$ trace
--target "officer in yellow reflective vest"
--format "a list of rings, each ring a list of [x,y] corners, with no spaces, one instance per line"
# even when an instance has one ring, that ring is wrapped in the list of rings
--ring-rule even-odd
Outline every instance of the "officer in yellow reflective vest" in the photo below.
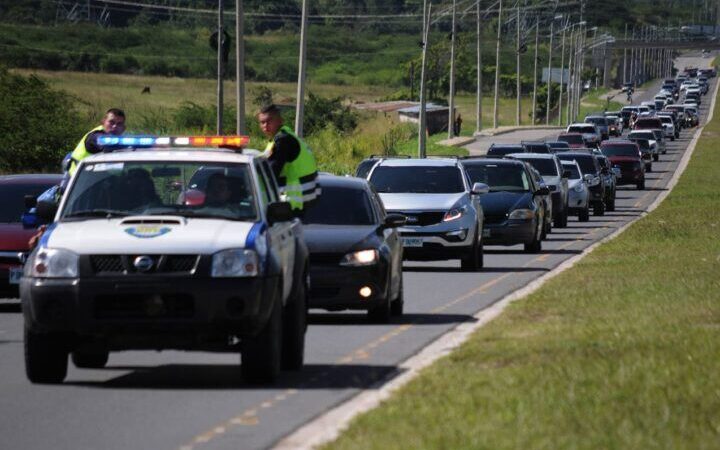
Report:
[[[303,140],[298,137],[288,126],[283,125],[283,120],[279,109],[274,105],[270,105],[261,109],[257,116],[261,130],[270,140],[265,150],[266,155],[280,186],[281,193],[285,194],[292,207],[299,214],[314,202],[320,194],[320,188],[317,182],[317,166],[314,156]]]
[[[101,125],[91,130],[83,136],[75,148],[71,155],[71,159],[70,166],[68,170],[70,176],[74,175],[79,162],[91,155],[105,151],[103,146],[98,145],[97,140],[98,135],[106,134],[121,135],[125,130],[125,114],[121,109],[113,108],[107,111],[104,115]]]

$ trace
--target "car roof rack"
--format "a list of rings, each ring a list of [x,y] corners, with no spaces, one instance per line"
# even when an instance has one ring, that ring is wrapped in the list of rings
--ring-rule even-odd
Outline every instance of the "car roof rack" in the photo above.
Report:
[[[368,158],[365,159],[409,159],[413,157],[410,155],[383,155],[373,154]]]

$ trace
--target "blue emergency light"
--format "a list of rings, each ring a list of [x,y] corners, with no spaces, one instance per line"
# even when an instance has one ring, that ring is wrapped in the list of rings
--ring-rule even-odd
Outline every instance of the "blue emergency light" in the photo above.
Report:
[[[209,136],[163,137],[144,135],[124,135],[120,136],[110,135],[100,135],[97,139],[97,143],[102,146],[139,147],[173,146],[196,147],[219,146],[244,147],[249,141],[249,137],[240,135],[222,136]]]

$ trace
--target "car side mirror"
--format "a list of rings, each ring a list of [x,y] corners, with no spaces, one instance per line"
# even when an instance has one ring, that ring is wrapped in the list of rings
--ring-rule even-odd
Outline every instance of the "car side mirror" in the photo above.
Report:
[[[473,184],[471,194],[476,195],[480,195],[489,193],[490,187],[486,184],[477,182]]]
[[[395,228],[403,226],[407,223],[407,217],[401,214],[389,213],[385,218],[383,225],[384,228]]]
[[[562,178],[570,178],[571,176],[571,171],[567,170],[564,170],[562,174]]]
[[[57,203],[53,202],[45,201],[41,200],[37,202],[36,211],[37,218],[39,218],[41,223],[49,223],[53,221],[57,212],[58,207]]]
[[[549,187],[545,186],[543,186],[534,192],[534,195],[539,196],[545,196],[550,194],[550,191]]]
[[[293,212],[292,208],[289,202],[273,202],[268,205],[267,212],[267,219],[269,224],[272,225],[278,222],[283,222],[292,220],[295,216]]]

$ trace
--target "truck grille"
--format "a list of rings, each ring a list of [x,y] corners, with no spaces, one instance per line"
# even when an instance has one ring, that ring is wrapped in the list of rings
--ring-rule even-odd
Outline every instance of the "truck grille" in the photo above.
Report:
[[[426,226],[441,223],[444,216],[446,212],[398,212],[399,214],[403,214],[408,218],[407,223],[408,226]]]
[[[141,273],[134,265],[135,258],[141,255],[90,255],[90,265],[94,274],[101,275],[107,275],[130,274]],[[199,259],[199,255],[147,255],[153,260],[153,264],[150,270],[145,272],[146,274],[191,273],[195,270]]]
[[[93,310],[96,319],[144,319],[167,318],[193,318],[195,310],[193,297],[188,294],[159,294],[155,295],[121,294],[111,294],[94,297]]]

